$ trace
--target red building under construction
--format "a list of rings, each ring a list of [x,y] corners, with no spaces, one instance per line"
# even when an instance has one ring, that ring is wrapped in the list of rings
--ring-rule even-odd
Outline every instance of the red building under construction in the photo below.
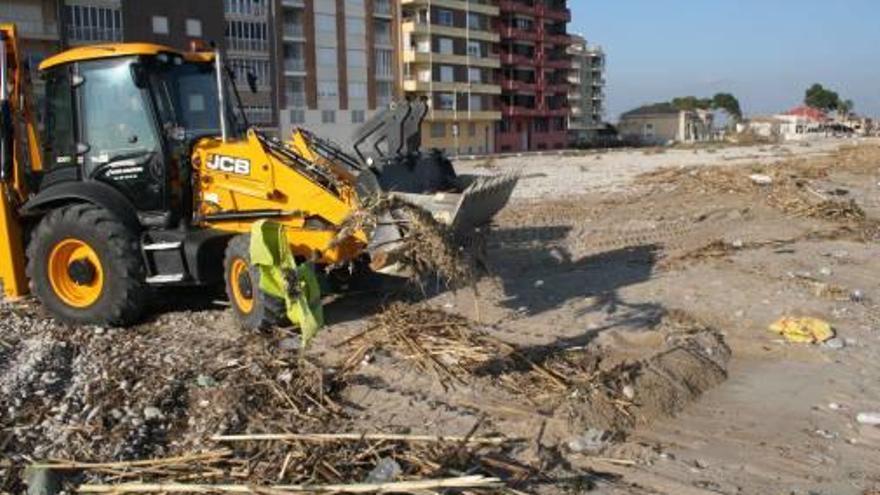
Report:
[[[568,145],[567,118],[569,111],[568,99],[569,87],[568,76],[572,66],[571,56],[565,52],[572,40],[567,33],[567,24],[572,18],[564,0],[499,0],[500,15],[497,21],[500,35],[501,71],[501,102],[502,120],[496,124],[495,143],[496,152],[560,149]]]

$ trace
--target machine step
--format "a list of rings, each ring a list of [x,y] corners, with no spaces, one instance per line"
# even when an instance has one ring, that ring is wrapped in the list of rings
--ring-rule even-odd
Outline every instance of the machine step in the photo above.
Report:
[[[180,273],[176,274],[167,274],[152,276],[147,278],[146,281],[149,284],[154,284],[156,285],[161,284],[178,283],[184,281],[187,275]]]
[[[176,241],[170,242],[161,242],[143,245],[143,251],[161,251],[174,250],[178,249],[182,246],[182,242]]]

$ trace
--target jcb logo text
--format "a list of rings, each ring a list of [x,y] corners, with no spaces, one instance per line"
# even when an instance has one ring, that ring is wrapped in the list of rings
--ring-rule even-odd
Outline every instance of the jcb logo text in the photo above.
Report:
[[[211,170],[215,170],[228,173],[232,173],[242,175],[250,175],[251,165],[249,160],[219,155],[212,155],[207,162],[207,168]]]

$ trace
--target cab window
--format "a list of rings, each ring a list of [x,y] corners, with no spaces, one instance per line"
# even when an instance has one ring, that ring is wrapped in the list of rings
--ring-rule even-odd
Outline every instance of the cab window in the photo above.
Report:
[[[159,144],[146,92],[136,85],[132,72],[133,59],[115,59],[105,61],[82,64],[80,69],[84,82],[80,88],[81,94],[81,104],[83,140],[88,146],[87,163],[88,168],[93,169],[107,163],[121,159],[142,156],[159,151]]]
[[[77,165],[76,156],[76,143],[73,98],[69,68],[65,66],[51,70],[46,74],[45,83],[45,93],[43,123],[43,134],[44,166],[49,170],[60,167]]]

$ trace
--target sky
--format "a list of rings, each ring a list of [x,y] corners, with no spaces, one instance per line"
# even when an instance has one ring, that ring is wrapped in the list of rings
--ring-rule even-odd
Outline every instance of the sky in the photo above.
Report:
[[[765,115],[787,110],[801,103],[806,89],[816,81],[854,101],[856,113],[880,118],[880,0],[568,0],[573,15],[568,31],[586,36],[590,43],[601,45],[607,53],[607,120],[616,121],[621,113],[644,104],[665,101],[677,96],[711,96],[718,92],[729,92],[738,97],[746,115]]]

